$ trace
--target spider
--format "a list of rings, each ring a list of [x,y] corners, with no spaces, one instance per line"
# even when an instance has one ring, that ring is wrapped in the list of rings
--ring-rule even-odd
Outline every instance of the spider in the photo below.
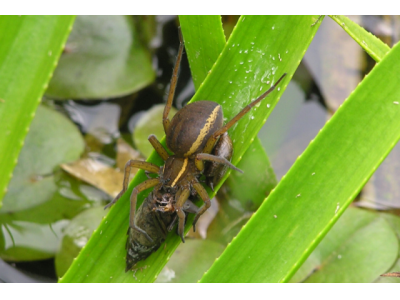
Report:
[[[181,31],[179,30],[180,45],[176,62],[174,68],[167,103],[164,109],[162,122],[166,136],[167,147],[175,154],[170,156],[154,135],[150,135],[148,139],[156,151],[165,162],[164,166],[160,167],[152,163],[134,160],[128,161],[125,167],[123,189],[112,202],[105,207],[106,209],[115,203],[127,189],[129,181],[129,175],[132,167],[143,169],[148,173],[158,174],[158,178],[150,178],[135,187],[130,197],[130,228],[145,235],[148,240],[152,242],[152,238],[143,229],[136,225],[135,219],[137,196],[142,191],[155,186],[154,190],[163,193],[169,193],[175,196],[174,207],[179,219],[178,226],[178,234],[185,243],[184,236],[185,214],[182,207],[190,195],[197,193],[204,202],[203,206],[197,211],[193,223],[193,230],[199,218],[211,205],[210,199],[205,189],[199,181],[200,176],[204,173],[204,161],[223,165],[240,172],[243,172],[234,166],[226,157],[219,156],[215,146],[219,138],[252,108],[273,91],[284,77],[286,73],[267,91],[241,110],[236,116],[224,125],[222,107],[217,103],[210,101],[200,101],[189,104],[184,107],[170,120],[168,117],[174,96],[178,76],[178,72],[184,47]]]

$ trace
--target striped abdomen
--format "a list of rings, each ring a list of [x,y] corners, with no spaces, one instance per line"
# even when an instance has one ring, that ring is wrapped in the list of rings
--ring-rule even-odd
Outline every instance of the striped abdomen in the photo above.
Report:
[[[223,115],[221,106],[215,102],[209,101],[198,101],[185,106],[175,115],[171,121],[169,132],[167,135],[167,146],[177,155],[187,157],[193,154],[201,153],[207,141],[211,136],[215,132],[223,126]]]

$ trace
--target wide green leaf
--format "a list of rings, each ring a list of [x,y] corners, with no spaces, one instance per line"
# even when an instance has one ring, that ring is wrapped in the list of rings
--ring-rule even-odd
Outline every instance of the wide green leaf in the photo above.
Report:
[[[197,92],[192,101],[207,99],[212,100],[222,105],[224,112],[224,117],[228,120],[239,112],[241,108],[267,90],[284,73],[289,74],[281,83],[278,89],[263,101],[262,105],[254,109],[229,131],[234,143],[235,153],[232,161],[236,165],[255,137],[258,131],[276,104],[288,81],[295,71],[318,26],[311,26],[317,18],[313,16],[286,17],[276,16],[243,16],[239,20],[219,58],[202,85]],[[139,172],[132,182],[128,190],[111,210],[63,278],[60,282],[87,282],[98,281],[136,282],[132,275],[124,273],[124,259],[125,253],[124,246],[126,238],[125,232],[128,226],[129,204],[128,199],[133,187],[146,178],[143,172]],[[141,268],[142,272],[136,272],[137,282],[153,282],[156,277],[180,242],[179,237],[172,231],[167,238],[165,245],[144,261],[138,263],[136,268]],[[153,153],[148,160],[161,166],[162,160]],[[139,196],[138,206],[142,201],[143,197],[147,195],[148,191]],[[190,228],[193,216],[190,216],[186,228]]]
[[[164,136],[164,129],[161,121],[165,105],[159,104],[161,105],[156,105],[141,115],[136,125],[132,135],[135,147],[146,157],[150,156],[154,149],[147,139],[152,133],[159,139]],[[173,106],[170,111],[170,119],[177,111]]]
[[[63,236],[60,245],[60,247],[55,259],[55,264],[57,275],[62,276],[67,271],[73,260],[79,253],[81,249],[85,244],[99,224],[106,213],[102,207],[94,207],[84,211],[73,218],[63,231]]]
[[[152,82],[155,77],[150,55],[146,48],[142,45],[131,16],[78,16],[66,46],[66,50],[62,55],[58,66],[46,92],[46,96],[58,99],[101,99],[121,96],[138,91]]]
[[[69,120],[60,113],[43,106],[39,106],[29,132],[25,140],[24,146],[20,153],[19,161],[14,171],[14,175],[8,187],[9,191],[4,198],[4,205],[0,211],[0,215],[7,213],[14,213],[18,211],[25,210],[38,205],[51,199],[58,189],[54,176],[54,172],[60,164],[77,160],[84,151],[84,141],[77,127]]]
[[[400,44],[392,49],[361,83],[314,139],[256,213],[227,248],[218,260],[203,278],[201,282],[279,282],[288,281],[349,205],[379,165],[400,138],[400,89],[398,84],[400,64],[398,58],[400,54]]]
[[[393,229],[385,219],[383,214],[376,213],[354,208],[348,208],[343,215],[313,252],[291,280],[293,282],[301,281],[308,282],[372,282],[381,274],[387,271],[397,259],[399,250],[399,244],[398,239]]]
[[[55,177],[56,184],[58,189],[47,201],[39,205],[13,213],[6,213],[0,214],[0,257],[5,260],[14,261],[28,261],[53,258],[58,249],[63,231],[73,217],[82,211],[92,206],[98,206],[103,204],[105,199],[105,195],[99,191],[74,179],[59,171]]]
[[[12,176],[12,172],[17,162],[18,155],[22,147],[31,122],[35,114],[36,109],[46,88],[73,24],[74,17],[70,16],[0,16],[0,121],[0,167],[2,174],[0,178],[0,206],[8,183]]]

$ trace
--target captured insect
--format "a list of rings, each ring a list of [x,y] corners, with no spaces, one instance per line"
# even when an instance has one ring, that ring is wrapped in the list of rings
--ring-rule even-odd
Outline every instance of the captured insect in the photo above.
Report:
[[[152,253],[157,250],[165,239],[169,231],[171,231],[175,224],[177,219],[174,206],[175,199],[174,195],[167,193],[162,194],[156,191],[152,191],[147,197],[137,211],[135,217],[135,224],[146,231],[146,235],[130,227],[128,229],[128,238],[126,244],[127,255],[126,256],[126,267],[125,272],[129,271],[137,262],[146,258]],[[196,213],[199,209],[194,203],[187,199],[182,208],[184,212],[191,213]],[[151,237],[152,241],[147,238],[147,236]]]
[[[125,167],[123,189],[112,202],[108,204],[106,208],[114,204],[128,188],[130,170],[133,167],[142,169],[149,173],[159,174],[157,178],[150,178],[135,187],[130,197],[130,231],[135,231],[144,235],[150,243],[155,242],[143,226],[135,222],[137,197],[140,192],[154,186],[154,191],[161,194],[170,194],[174,196],[174,209],[179,219],[178,224],[178,234],[185,243],[184,236],[185,215],[183,206],[190,195],[198,194],[205,204],[196,212],[193,224],[193,230],[199,218],[211,205],[210,199],[205,189],[199,181],[203,173],[209,186],[213,187],[223,175],[227,167],[243,172],[228,161],[232,155],[232,142],[226,132],[237,122],[253,107],[273,91],[286,75],[286,73],[282,75],[276,83],[268,90],[241,110],[236,116],[224,125],[222,107],[213,101],[198,101],[187,105],[177,112],[171,121],[168,117],[173,100],[178,77],[178,72],[184,47],[182,35],[179,29],[180,45],[172,76],[168,98],[163,114],[163,125],[166,136],[167,147],[175,154],[170,156],[154,135],[150,135],[148,139],[156,151],[165,162],[164,166],[160,167],[152,163],[134,160],[129,160]],[[209,164],[205,170],[205,162]]]

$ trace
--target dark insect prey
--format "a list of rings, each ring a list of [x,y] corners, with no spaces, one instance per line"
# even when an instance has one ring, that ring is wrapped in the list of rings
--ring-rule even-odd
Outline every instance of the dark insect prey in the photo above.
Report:
[[[152,253],[157,250],[164,241],[168,232],[172,230],[177,220],[177,216],[174,210],[174,206],[175,196],[169,193],[160,193],[156,191],[152,191],[147,197],[137,211],[135,217],[135,221],[136,225],[143,229],[152,240],[151,242],[146,235],[130,227],[128,229],[128,238],[126,244],[127,255],[126,256],[126,267],[125,272],[129,271],[137,262],[146,258]],[[187,200],[183,206],[183,210],[188,213],[195,213],[198,211],[198,207],[189,200]]]

